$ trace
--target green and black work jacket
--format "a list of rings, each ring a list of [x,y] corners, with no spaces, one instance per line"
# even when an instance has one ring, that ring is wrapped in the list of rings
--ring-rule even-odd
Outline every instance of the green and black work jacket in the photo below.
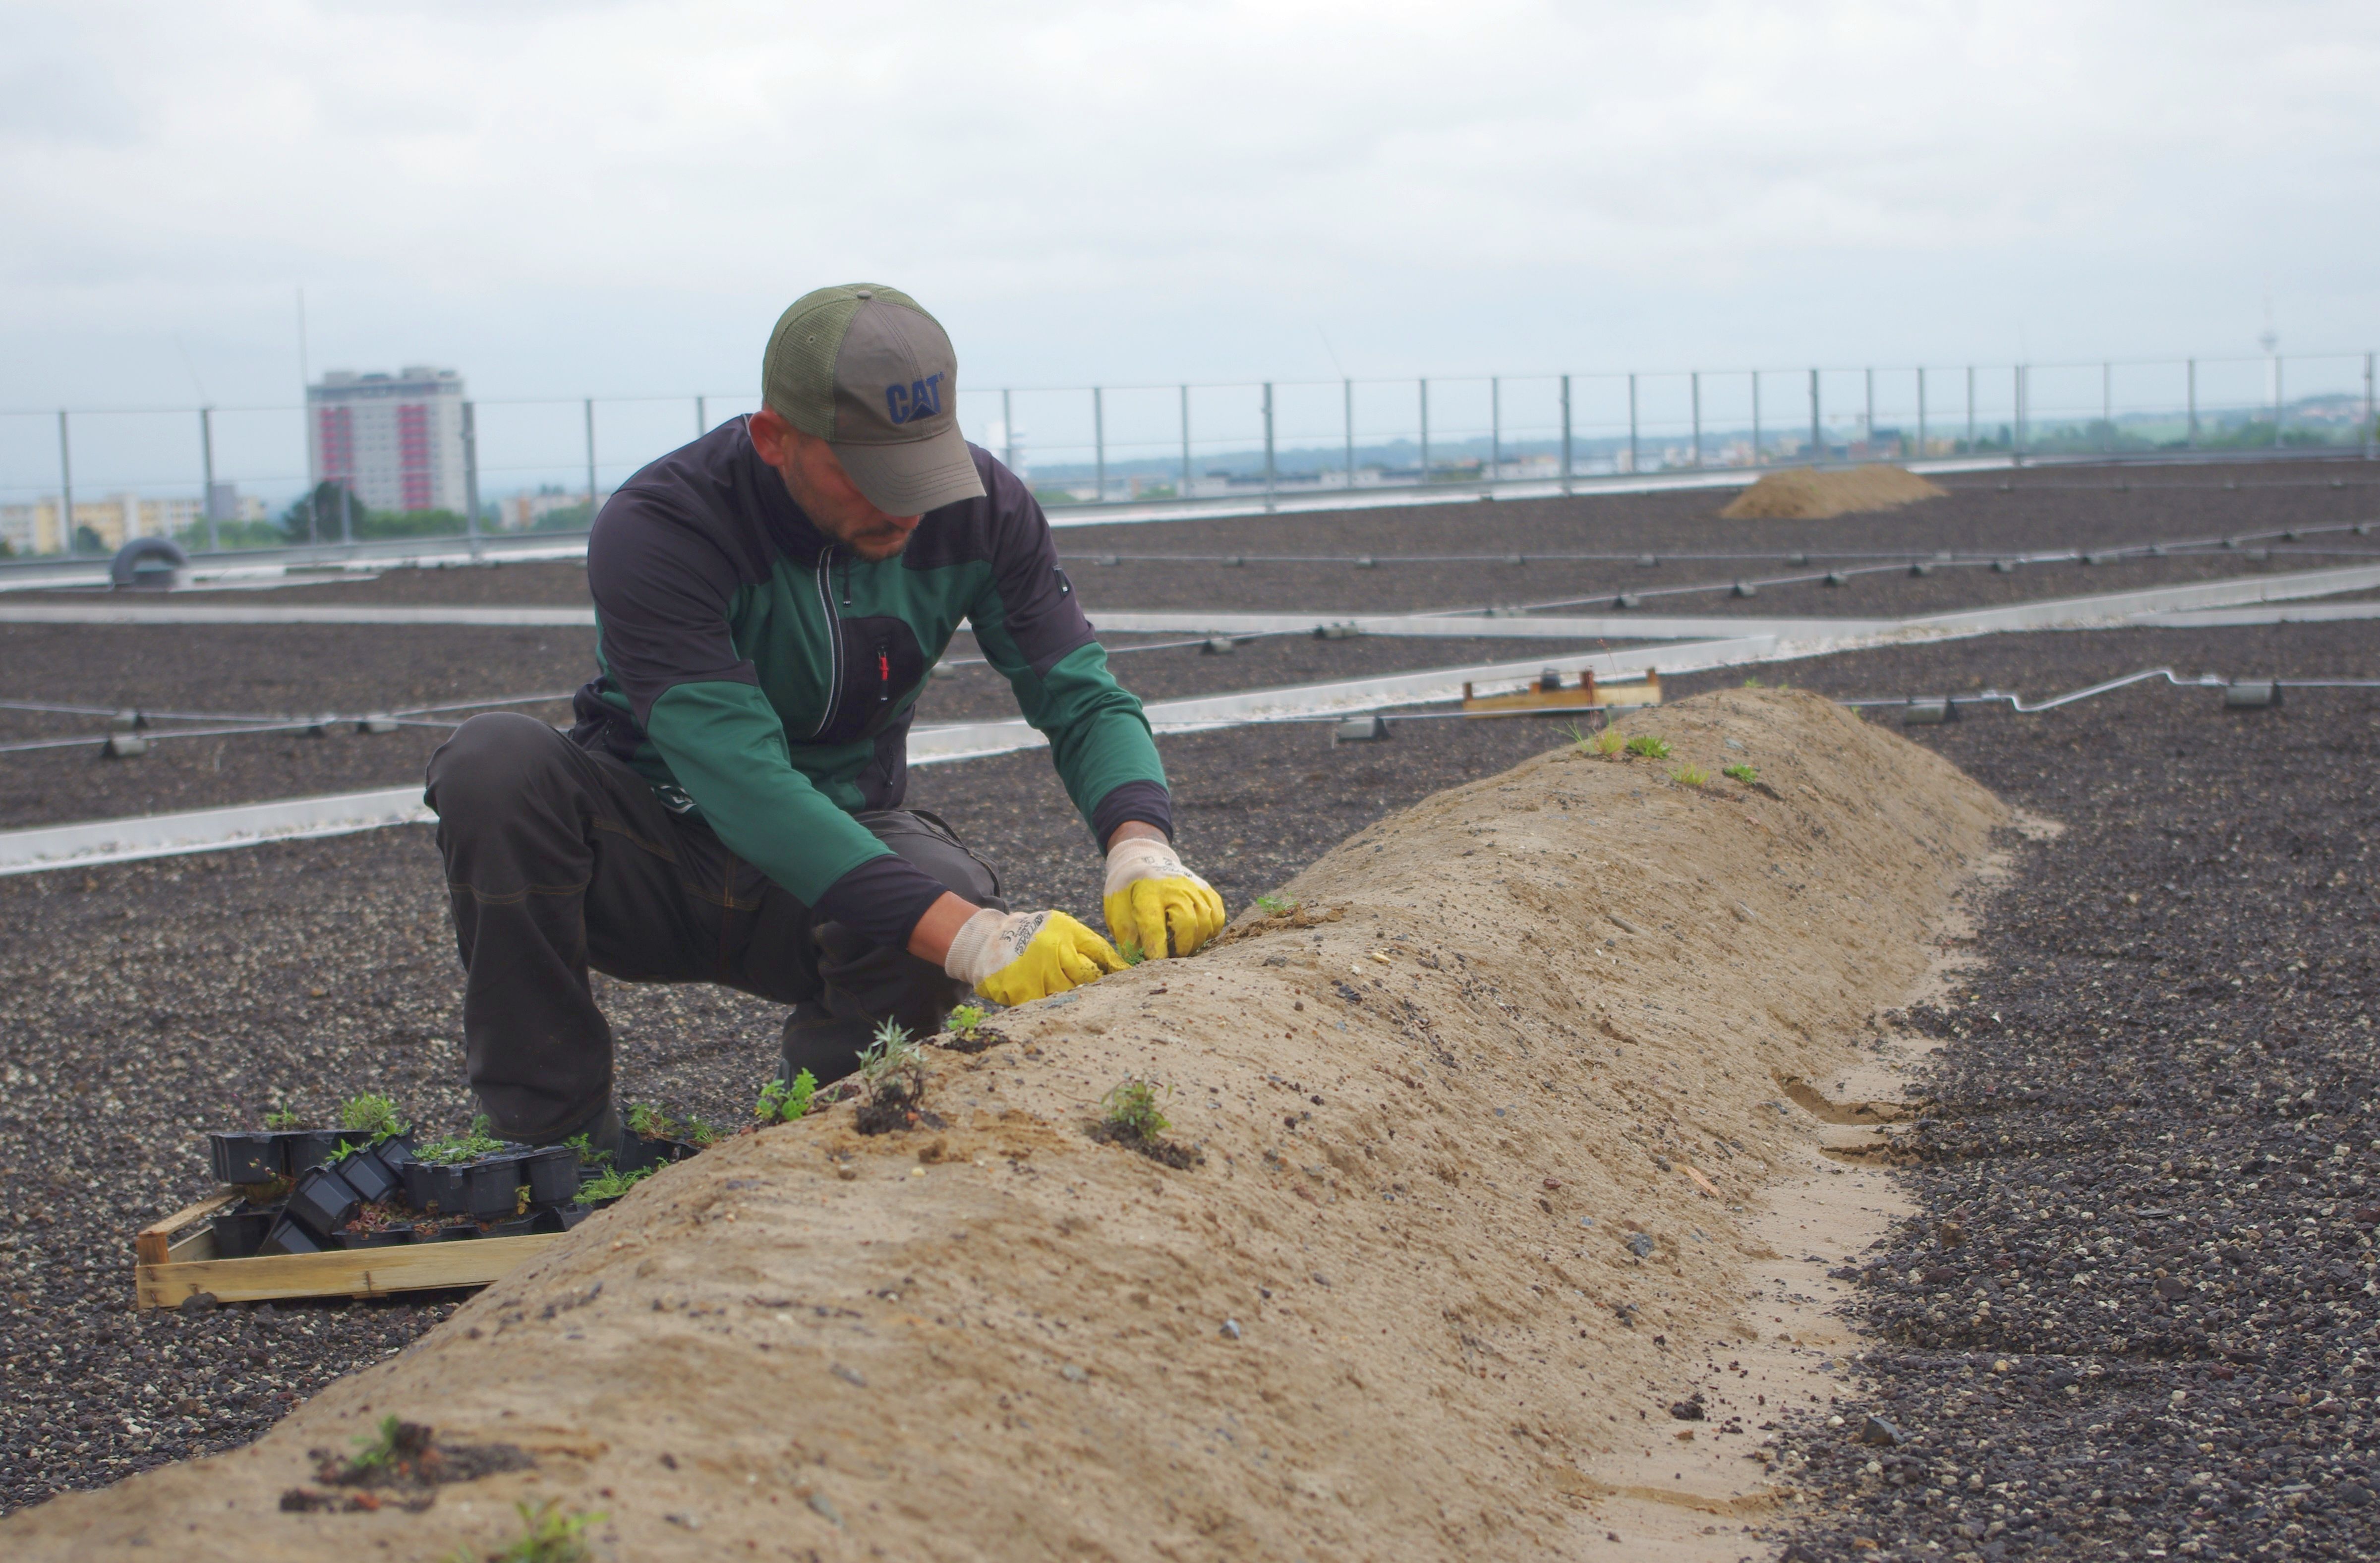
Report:
[[[882,845],[853,814],[900,806],[906,783],[905,743],[917,695],[962,622],[972,626],[978,649],[1010,683],[1025,719],[1049,739],[1062,784],[1100,844],[1123,821],[1141,820],[1171,832],[1170,794],[1141,703],[1116,683],[1059,562],[1047,521],[1030,491],[984,449],[970,447],[987,495],[927,513],[901,556],[873,563],[856,558],[816,529],[756,452],[740,418],[645,467],[605,502],[589,539],[589,584],[597,609],[599,675],[577,694],[575,741],[633,765],[674,809],[698,815],[728,847],[808,906],[885,944],[900,945],[944,888]]]

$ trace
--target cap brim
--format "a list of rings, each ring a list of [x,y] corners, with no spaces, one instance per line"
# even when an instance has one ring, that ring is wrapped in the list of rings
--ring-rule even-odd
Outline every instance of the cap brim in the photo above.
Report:
[[[954,425],[927,439],[892,443],[830,442],[842,466],[863,495],[879,509],[895,515],[919,515],[951,503],[984,496],[986,492],[964,437]]]

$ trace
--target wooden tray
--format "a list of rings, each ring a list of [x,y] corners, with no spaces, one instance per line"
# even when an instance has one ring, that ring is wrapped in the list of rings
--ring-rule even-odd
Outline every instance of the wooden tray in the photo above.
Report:
[[[1644,679],[1599,685],[1590,671],[1580,673],[1578,684],[1563,685],[1558,673],[1549,673],[1526,689],[1508,694],[1476,696],[1468,681],[1463,685],[1463,709],[1466,712],[1531,710],[1551,713],[1584,709],[1660,705],[1662,697],[1658,672],[1649,673]]]
[[[140,1230],[136,1235],[136,1305],[143,1310],[176,1306],[190,1296],[204,1291],[222,1302],[312,1297],[374,1297],[412,1290],[488,1285],[567,1235],[550,1233],[327,1252],[311,1254],[218,1258],[209,1218],[243,1196],[238,1189],[228,1187]]]

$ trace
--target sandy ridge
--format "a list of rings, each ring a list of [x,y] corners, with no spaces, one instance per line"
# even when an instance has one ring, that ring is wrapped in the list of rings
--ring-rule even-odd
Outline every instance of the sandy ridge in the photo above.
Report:
[[[1671,740],[1672,760],[1611,762],[1562,751],[1433,799],[1355,836],[1286,888],[1302,905],[1192,963],[1149,967],[1003,1018],[1011,1043],[974,1057],[937,1053],[928,1101],[949,1127],[863,1138],[844,1110],[730,1144],[656,1181],[395,1360],[322,1393],[250,1450],[55,1501],[0,1522],[0,1547],[19,1557],[428,1556],[504,1538],[516,1497],[609,1513],[590,1535],[616,1557],[1608,1557],[1606,1479],[1734,1324],[1725,1298],[1756,1247],[1743,1229],[1764,1179],[1803,1155],[1775,1080],[1837,1069],[1866,1018],[1924,975],[1927,939],[2003,812],[1945,762],[1811,696],[1744,690],[1719,693],[1622,723]],[[308,1447],[346,1443],[386,1411],[538,1452],[540,1470],[450,1488],[423,1514],[281,1514],[279,1495],[309,1475]],[[1086,1136],[1100,1096],[1129,1072],[1166,1084],[1176,1137],[1204,1148],[1204,1166],[1177,1173]],[[1765,789],[1679,786],[1670,768],[1754,763]]]

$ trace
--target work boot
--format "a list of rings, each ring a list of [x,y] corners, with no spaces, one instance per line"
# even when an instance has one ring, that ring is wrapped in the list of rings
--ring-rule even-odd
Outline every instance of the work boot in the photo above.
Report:
[[[877,1023],[866,1015],[836,1016],[813,1000],[795,1004],[783,1024],[776,1081],[787,1084],[806,1068],[820,1087],[838,1081],[856,1071],[860,1055],[873,1041]]]

